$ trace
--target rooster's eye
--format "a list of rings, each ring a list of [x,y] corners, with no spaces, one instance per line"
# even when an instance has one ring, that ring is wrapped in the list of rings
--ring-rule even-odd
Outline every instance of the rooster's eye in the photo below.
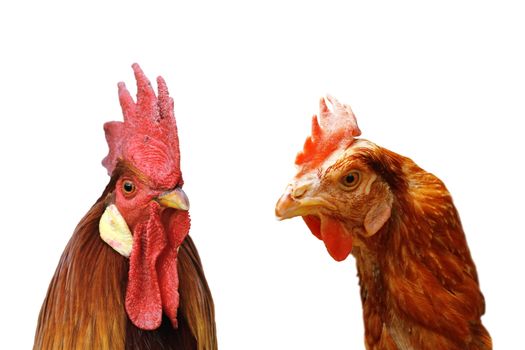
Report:
[[[124,191],[126,194],[130,194],[134,192],[135,190],[135,186],[132,181],[126,180],[128,181],[124,181],[122,187]]]
[[[344,186],[350,189],[356,188],[360,181],[360,176],[359,172],[355,171],[351,171],[351,172],[346,175],[346,176],[342,178],[342,182]]]

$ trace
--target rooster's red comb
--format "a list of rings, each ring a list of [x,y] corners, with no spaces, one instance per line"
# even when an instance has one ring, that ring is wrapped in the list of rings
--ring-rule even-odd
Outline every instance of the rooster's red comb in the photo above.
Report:
[[[135,103],[123,82],[118,83],[119,97],[125,122],[114,121],[105,123],[104,128],[109,148],[109,153],[102,162],[111,177],[119,159],[134,166],[155,185],[161,187],[172,188],[181,182],[179,142],[174,114],[174,105],[173,100],[169,95],[165,80],[161,77],[157,77],[158,93],[158,99],[150,83],[137,63],[132,65],[137,83],[137,99]]]
[[[332,111],[328,108],[325,98],[320,99],[319,119],[315,114],[312,119],[312,130],[311,135],[306,140],[302,152],[298,153],[295,162],[304,171],[315,169],[324,162],[329,155],[337,149],[343,147],[348,147],[353,141],[355,137],[361,135],[356,119],[349,105],[343,104],[329,94],[326,98],[331,103]]]

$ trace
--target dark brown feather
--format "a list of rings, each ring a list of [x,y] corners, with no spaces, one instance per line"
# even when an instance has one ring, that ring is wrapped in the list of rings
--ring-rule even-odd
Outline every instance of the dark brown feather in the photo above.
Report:
[[[116,177],[114,176],[102,195],[79,223],[66,247],[50,285],[39,316],[34,345],[34,349],[179,349],[214,350],[217,346],[213,301],[205,278],[197,251],[190,237],[186,238],[179,251],[178,264],[180,286],[179,328],[175,330],[166,319],[156,331],[144,331],[137,328],[130,322],[125,312],[124,302],[127,280],[128,260],[117,253],[99,238],[98,224],[105,207],[105,198],[114,189]]]

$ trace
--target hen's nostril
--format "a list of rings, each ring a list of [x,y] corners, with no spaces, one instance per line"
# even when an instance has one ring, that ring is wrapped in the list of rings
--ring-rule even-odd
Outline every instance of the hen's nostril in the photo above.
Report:
[[[303,196],[306,192],[307,191],[307,187],[305,186],[301,186],[296,188],[292,191],[292,197],[296,199],[297,199]]]

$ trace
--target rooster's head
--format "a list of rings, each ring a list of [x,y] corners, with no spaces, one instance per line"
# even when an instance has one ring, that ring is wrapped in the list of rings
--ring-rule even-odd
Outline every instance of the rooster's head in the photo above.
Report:
[[[177,129],[173,108],[173,100],[169,95],[166,84],[161,76],[157,78],[158,98],[149,81],[138,65],[134,63],[133,68],[137,82],[137,101],[135,102],[123,83],[118,84],[120,102],[124,117],[124,122],[116,121],[109,122],[103,125],[110,151],[103,163],[112,179],[112,190],[106,199],[107,206],[99,225],[101,237],[112,247],[130,260],[125,305],[128,316],[137,327],[148,330],[155,329],[161,324],[163,312],[168,316],[175,328],[177,324],[177,310],[179,303],[177,265],[177,255],[179,247],[188,233],[190,224],[188,199],[182,189],[183,182],[180,166],[180,156]]]

